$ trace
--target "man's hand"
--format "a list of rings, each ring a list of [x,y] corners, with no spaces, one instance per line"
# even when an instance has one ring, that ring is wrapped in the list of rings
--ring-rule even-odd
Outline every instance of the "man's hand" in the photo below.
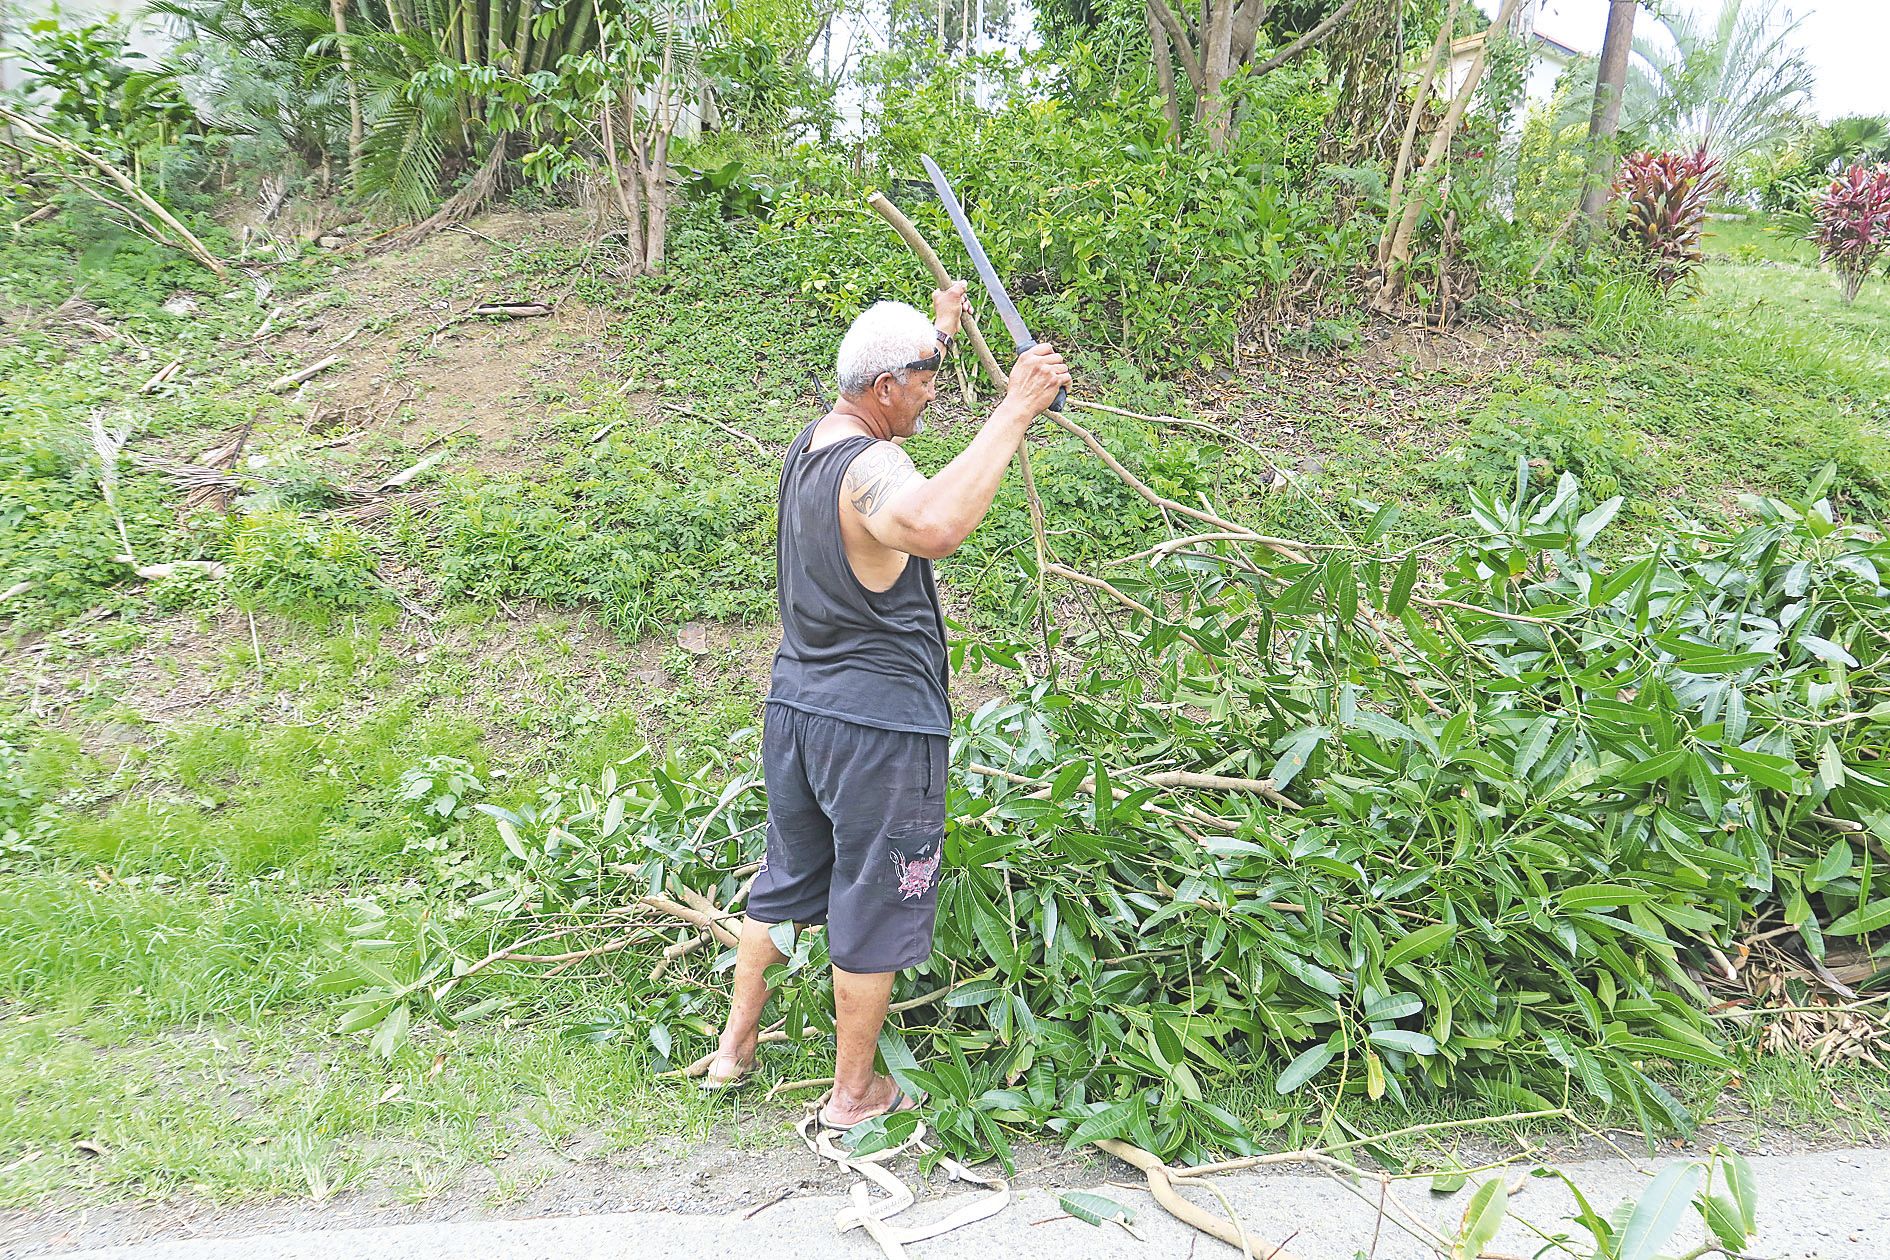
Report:
[[[960,328],[964,311],[968,281],[960,279],[952,282],[946,289],[933,291],[932,298],[935,327],[949,335],[956,336]]]
[[[1073,379],[1062,357],[1050,344],[1040,342],[1019,356],[1010,373],[1005,405],[1017,407],[1033,418],[1049,409],[1059,390],[1068,387]]]

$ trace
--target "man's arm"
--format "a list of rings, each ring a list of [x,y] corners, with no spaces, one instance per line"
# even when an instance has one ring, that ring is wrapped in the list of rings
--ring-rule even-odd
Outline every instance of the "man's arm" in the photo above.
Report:
[[[1005,470],[1035,418],[1070,380],[1061,358],[1048,345],[1039,345],[1020,357],[1012,373],[1009,392],[967,448],[930,479],[922,476],[902,449],[892,442],[879,442],[852,461],[843,485],[843,496],[874,539],[891,549],[934,560],[953,553],[987,514]]]

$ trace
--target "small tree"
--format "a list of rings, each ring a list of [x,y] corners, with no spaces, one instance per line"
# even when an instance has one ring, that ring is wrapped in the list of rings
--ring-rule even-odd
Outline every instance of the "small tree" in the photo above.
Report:
[[[609,10],[593,5],[597,26],[596,49],[562,55],[553,69],[522,75],[474,65],[435,68],[428,80],[483,97],[488,111],[487,128],[496,135],[526,133],[536,145],[523,159],[524,172],[546,186],[571,180],[600,190],[599,227],[606,225],[614,205],[627,227],[626,275],[659,274],[663,270],[668,209],[669,145],[680,118],[686,74],[697,54],[689,32],[666,11]]]
[[[1343,0],[1318,24],[1276,54],[1256,64],[1254,60],[1258,36],[1269,11],[1269,0],[1206,0],[1198,6],[1184,3],[1178,12],[1174,0],[1145,0],[1154,61],[1171,123],[1179,127],[1180,103],[1170,57],[1178,59],[1192,90],[1194,122],[1205,127],[1209,145],[1217,152],[1226,150],[1233,131],[1233,118],[1223,89],[1228,80],[1243,71],[1255,78],[1266,75],[1324,38],[1343,22],[1360,0]]]
[[[1819,244],[1821,261],[1834,264],[1846,304],[1854,301],[1863,283],[1890,246],[1890,165],[1870,169],[1858,162],[1837,178],[1817,201],[1814,208],[1815,228],[1810,237]]]
[[[1701,260],[1701,239],[1708,202],[1722,185],[1721,162],[1702,149],[1690,154],[1637,152],[1624,159],[1613,188],[1616,199],[1618,233],[1629,249],[1645,261],[1653,278],[1665,290],[1691,273]]]

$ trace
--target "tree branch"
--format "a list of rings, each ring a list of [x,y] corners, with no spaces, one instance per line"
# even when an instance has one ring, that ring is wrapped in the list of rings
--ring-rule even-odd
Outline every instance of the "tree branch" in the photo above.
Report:
[[[1251,70],[1251,77],[1260,77],[1283,65],[1329,34],[1349,13],[1356,5],[1359,0],[1345,0],[1342,4],[1323,21],[1265,62]]]

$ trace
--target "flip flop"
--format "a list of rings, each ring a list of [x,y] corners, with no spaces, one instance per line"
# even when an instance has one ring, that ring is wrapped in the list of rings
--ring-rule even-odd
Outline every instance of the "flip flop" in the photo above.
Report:
[[[845,1133],[858,1126],[880,1118],[903,1112],[915,1110],[920,1106],[919,1100],[906,1095],[896,1084],[892,1102],[885,1110],[863,1118],[851,1125],[841,1125],[831,1122],[827,1117],[827,1109],[823,1105],[816,1114],[819,1124],[827,1130],[838,1133]]]

